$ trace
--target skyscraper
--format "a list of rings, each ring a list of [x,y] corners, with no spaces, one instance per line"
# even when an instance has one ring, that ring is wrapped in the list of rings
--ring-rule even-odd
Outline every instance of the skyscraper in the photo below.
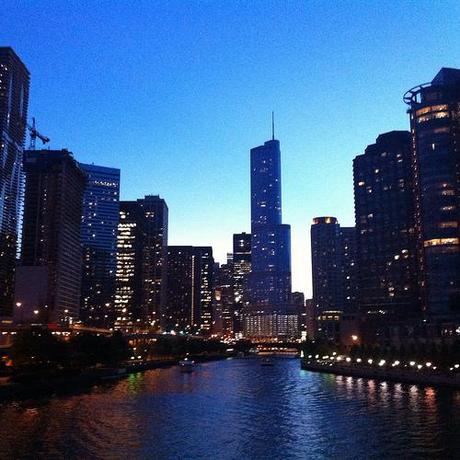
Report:
[[[160,327],[160,319],[165,306],[166,294],[168,214],[168,210],[165,200],[156,195],[150,195],[136,201],[120,201],[120,218],[118,226],[117,247],[118,252],[117,257],[115,307],[115,325],[119,328],[128,328],[147,327],[156,329]]]
[[[8,47],[0,47],[0,316],[12,314],[14,290],[14,280],[18,235],[18,226],[23,188],[22,163],[22,158],[27,118],[29,91],[29,72],[14,51]]]
[[[368,146],[363,154],[356,157],[353,163],[354,175],[355,215],[357,234],[359,281],[359,304],[361,312],[384,312],[390,315],[392,319],[403,319],[416,315],[418,300],[416,251],[414,185],[411,157],[411,142],[410,133],[405,131],[393,131],[378,136],[376,143]]]
[[[165,330],[173,330],[186,333],[195,333],[210,334],[212,325],[212,310],[213,304],[212,299],[213,275],[214,261],[211,247],[175,246],[169,246],[167,262],[167,301],[163,319]]]
[[[251,271],[251,234],[243,232],[244,233],[233,234],[233,292],[234,296],[233,319],[233,332],[241,332],[242,328],[242,317],[245,305],[248,301],[248,278]]]
[[[69,318],[78,318],[80,307],[81,277],[82,259],[80,237],[83,195],[86,179],[85,175],[69,151],[38,150],[25,152],[24,167],[26,178],[21,262],[17,270],[16,282],[15,301],[19,309],[18,313],[20,320],[37,320],[41,322],[57,322]]]
[[[285,315],[290,308],[291,292],[290,226],[282,223],[281,188],[281,163],[280,142],[274,138],[261,146],[253,148],[250,153],[251,161],[251,272],[249,278],[249,300],[245,323],[245,332],[248,336],[255,334],[259,336],[265,334],[269,337],[278,335],[278,315]],[[253,318],[262,316],[267,318]]]
[[[81,228],[81,238],[83,253],[82,287],[81,298],[81,320],[86,324],[97,327],[108,327],[113,325],[114,303],[116,272],[117,238],[117,228],[119,220],[119,200],[120,170],[106,167],[80,163],[80,168],[88,175],[83,200],[83,212]]]
[[[213,285],[214,297],[213,331],[226,335],[230,335],[234,333],[235,329],[235,306],[233,253],[227,253],[227,263],[223,264],[215,263],[214,266]]]
[[[341,227],[335,217],[315,217],[311,229],[311,243],[313,290],[313,300],[312,305],[308,305],[309,310],[306,315],[309,316],[310,338],[312,334],[311,328],[315,320],[317,328],[316,335],[335,340],[336,335],[339,331],[339,323],[343,313],[353,313],[357,307],[356,241],[355,227]],[[314,321],[312,321],[312,315],[314,315]]]
[[[326,311],[335,311],[343,309],[343,278],[340,255],[341,251],[340,234],[340,225],[335,217],[315,217],[311,229],[311,244],[313,295],[314,304],[317,314]]]
[[[460,311],[460,147],[458,140],[460,133],[460,69],[442,68],[431,82],[411,89],[404,95],[404,100],[409,106],[413,153],[412,159],[414,170],[416,230],[418,239],[418,261],[420,269],[420,283],[422,309],[432,316],[441,316]]]

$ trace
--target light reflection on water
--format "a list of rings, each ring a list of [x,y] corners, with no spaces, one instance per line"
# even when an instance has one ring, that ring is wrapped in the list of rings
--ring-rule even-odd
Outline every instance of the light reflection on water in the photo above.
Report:
[[[402,454],[410,458],[460,458],[460,393],[449,390],[301,371],[297,360],[279,359],[273,367],[261,367],[259,359],[242,359],[205,363],[193,374],[182,374],[176,367],[134,374],[116,383],[97,387],[89,393],[0,406],[0,458],[106,458],[110,459],[189,458],[235,459],[338,458],[342,459],[393,458]]]

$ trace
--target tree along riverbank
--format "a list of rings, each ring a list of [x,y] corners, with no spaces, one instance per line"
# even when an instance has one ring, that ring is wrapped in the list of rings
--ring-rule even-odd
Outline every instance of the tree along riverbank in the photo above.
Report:
[[[64,394],[76,394],[87,391],[92,387],[99,384],[105,384],[126,377],[131,374],[154,369],[172,367],[185,357],[167,357],[151,360],[127,363],[118,367],[96,367],[72,372],[68,371],[50,372],[40,374],[36,372],[30,373],[29,378],[24,375],[20,382],[10,380],[0,384],[0,400],[16,400],[33,399]],[[226,359],[235,355],[231,353],[215,353],[211,354],[188,355],[187,357],[197,362]]]

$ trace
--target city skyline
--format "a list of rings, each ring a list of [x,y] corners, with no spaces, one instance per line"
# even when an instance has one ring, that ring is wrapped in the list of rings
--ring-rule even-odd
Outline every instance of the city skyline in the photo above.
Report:
[[[410,128],[402,96],[408,88],[431,79],[441,67],[457,67],[455,42],[447,49],[438,37],[455,31],[456,2],[445,3],[425,17],[429,2],[420,2],[409,15],[392,3],[380,8],[293,4],[287,6],[277,2],[225,5],[221,2],[184,5],[181,1],[154,7],[140,1],[135,9],[125,5],[112,5],[110,14],[104,4],[94,6],[88,15],[85,6],[73,5],[62,9],[55,2],[53,19],[41,22],[48,9],[44,3],[22,8],[9,5],[0,21],[0,44],[11,45],[26,63],[32,75],[30,114],[37,117],[40,130],[52,138],[51,148],[69,148],[81,162],[121,168],[121,200],[134,200],[146,194],[159,194],[167,200],[170,210],[170,244],[212,245],[216,259],[223,263],[227,252],[231,251],[233,233],[249,231],[249,148],[270,139],[270,111],[276,111],[276,135],[283,147],[284,220],[292,225],[292,256],[293,288],[311,296],[309,228],[314,216],[335,215],[344,226],[354,225],[353,208],[352,160],[382,132]],[[175,43],[169,45],[162,33],[174,23],[178,31]],[[210,206],[203,206],[208,196],[215,197]],[[386,34],[387,29],[396,31],[394,39]],[[409,27],[417,21],[417,35]],[[273,25],[273,35],[262,37]],[[115,38],[114,30],[126,31]],[[372,54],[364,52],[374,45]],[[141,158],[146,166],[139,168]],[[204,229],[201,220],[209,222]]]

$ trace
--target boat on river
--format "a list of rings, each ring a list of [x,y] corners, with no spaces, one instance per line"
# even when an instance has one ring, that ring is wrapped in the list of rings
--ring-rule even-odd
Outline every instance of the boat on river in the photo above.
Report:
[[[274,366],[274,363],[272,359],[268,357],[264,358],[263,358],[261,362],[261,366]]]
[[[190,358],[186,358],[180,361],[179,360],[179,365],[181,372],[185,373],[189,373],[193,372],[195,366],[195,362],[194,361],[189,359]]]

